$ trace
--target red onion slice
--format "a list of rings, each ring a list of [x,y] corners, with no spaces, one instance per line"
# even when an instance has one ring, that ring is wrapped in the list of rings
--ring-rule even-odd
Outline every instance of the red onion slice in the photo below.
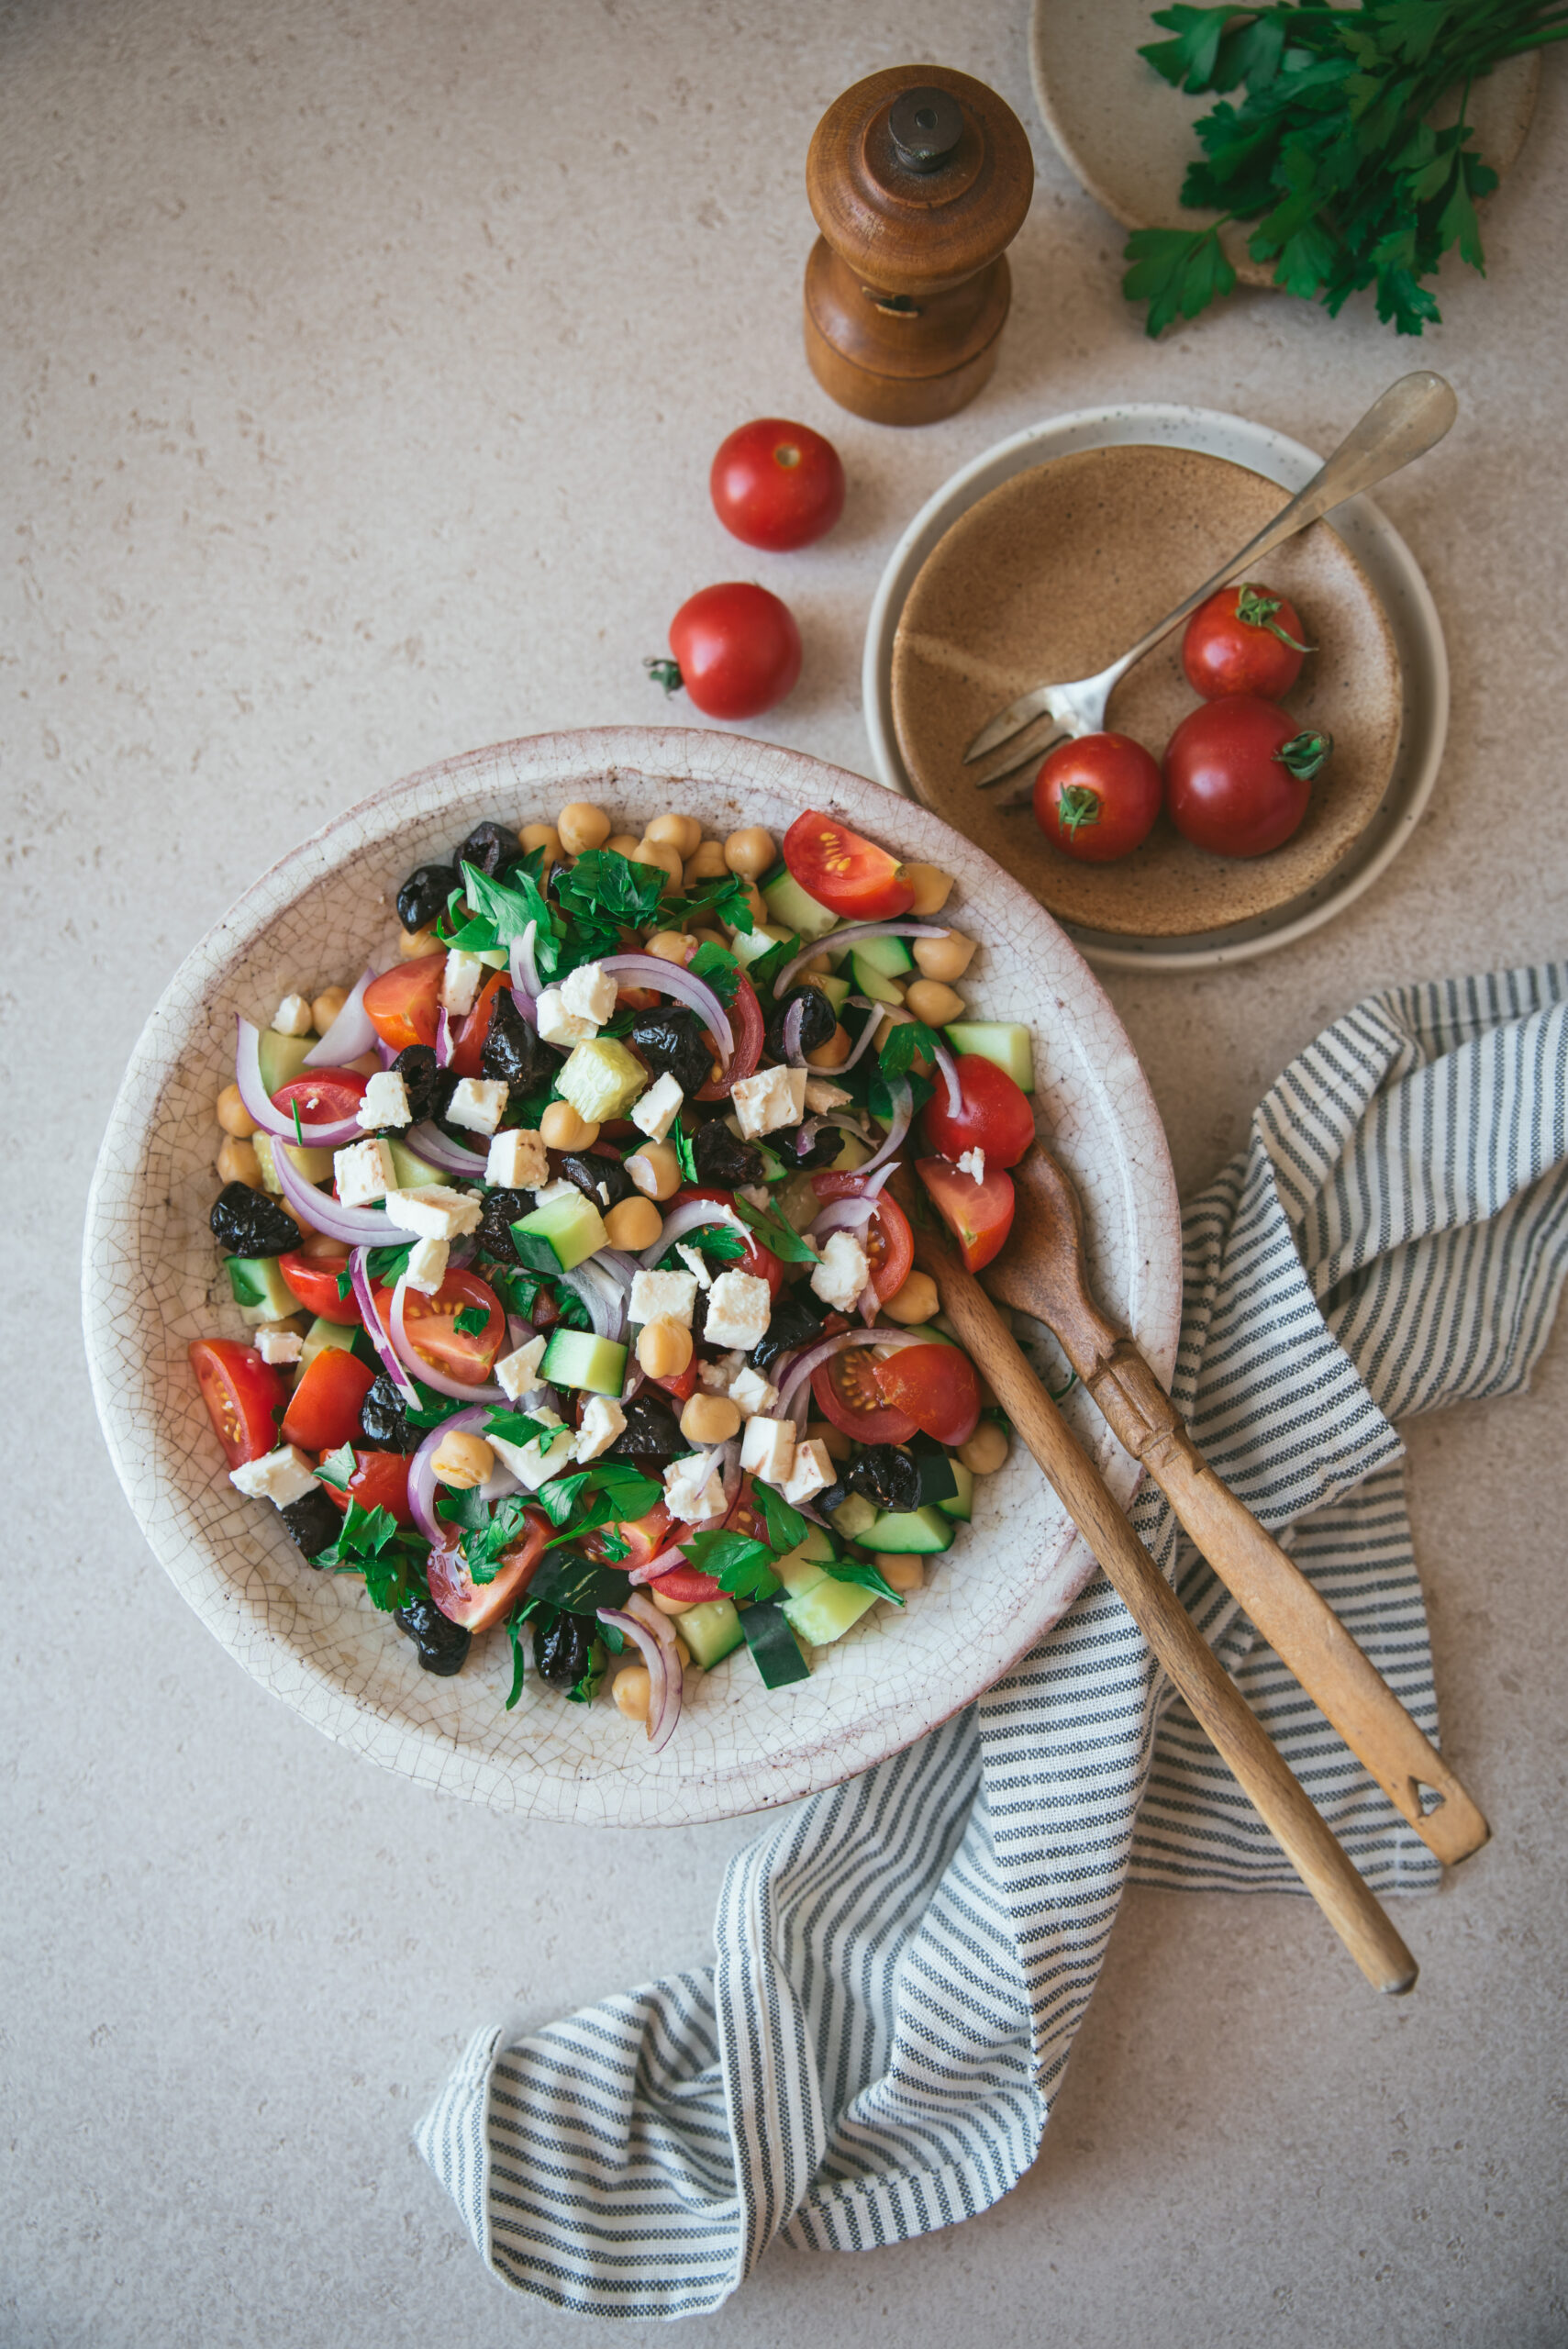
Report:
[[[438,1009],[436,1040],[434,1047],[437,1065],[445,1070],[450,1063],[452,1046],[450,1025],[446,1008],[443,1005]]]
[[[652,1582],[677,1566],[684,1566],[689,1564],[679,1545],[673,1545],[661,1552],[645,1564],[631,1571],[628,1579],[634,1588]]]
[[[881,1008],[872,1004],[866,998],[849,998],[851,1004],[863,1005],[873,1016],[869,1018],[846,1059],[840,1065],[840,1071],[855,1066],[868,1049],[880,1023]]]
[[[494,1406],[484,1403],[448,1418],[428,1434],[410,1461],[408,1475],[408,1506],[420,1533],[438,1549],[450,1541],[453,1529],[436,1517],[434,1504],[438,1483],[432,1463],[443,1439],[450,1432],[482,1432],[482,1426]],[[497,1459],[496,1469],[479,1490],[484,1499],[501,1498],[520,1488],[519,1480]]]
[[[261,1130],[273,1137],[306,1147],[337,1149],[365,1139],[365,1130],[354,1118],[328,1122],[301,1123],[297,1131],[292,1115],[278,1109],[272,1103],[262,1082],[260,1064],[260,1032],[252,1023],[240,1017],[237,1021],[236,1084],[247,1112]]]
[[[393,1068],[398,1056],[395,1048],[378,1037],[374,1045],[384,1071]]]
[[[295,1208],[310,1228],[350,1249],[359,1247],[400,1246],[414,1241],[418,1235],[395,1225],[384,1208],[348,1208],[311,1184],[298,1170],[285,1150],[273,1152],[273,1164],[284,1194]]]
[[[694,1230],[713,1225],[728,1224],[744,1233],[746,1228],[736,1211],[721,1202],[692,1200],[676,1207],[665,1220],[661,1238],[641,1254],[640,1264],[645,1267],[653,1265],[674,1242]]]
[[[850,1348],[868,1345],[867,1331],[863,1329],[836,1332],[798,1355],[788,1374],[788,1384],[781,1395],[779,1415],[795,1417],[797,1426],[805,1424],[812,1371],[839,1352]],[[876,1329],[873,1342],[881,1347],[896,1348],[930,1341],[919,1332],[895,1328]]]
[[[365,990],[377,975],[373,969],[366,968],[323,1038],[305,1055],[305,1065],[317,1067],[339,1066],[356,1060],[376,1046],[378,1040],[373,1022],[362,1008]]]
[[[908,1133],[913,1115],[913,1095],[906,1079],[900,1077],[889,1087],[894,1110],[893,1120],[885,1138],[878,1150],[857,1172],[869,1174],[891,1159]]]
[[[392,1341],[406,1369],[426,1386],[450,1398],[506,1406],[509,1400],[497,1382],[456,1381],[428,1364],[414,1347],[406,1332],[405,1319],[406,1277],[400,1277],[394,1291],[390,1312]]]
[[[835,952],[877,937],[939,937],[946,935],[946,927],[905,918],[849,925],[823,935],[785,965],[774,980],[773,993],[776,1002],[787,992],[796,972],[828,950]]]
[[[647,1730],[651,1753],[658,1753],[668,1741],[679,1719],[683,1695],[682,1678],[678,1665],[673,1671],[673,1653],[635,1616],[620,1609],[604,1609],[597,1610],[597,1620],[618,1630],[637,1646],[650,1673],[651,1687]]]
[[[793,1067],[805,1067],[806,1063],[801,1042],[801,1034],[806,1006],[805,997],[799,997],[790,1005],[785,1014],[782,1035],[785,1061]]]
[[[419,1408],[418,1394],[389,1339],[374,1306],[367,1263],[368,1252],[361,1246],[351,1252],[350,1264],[351,1290],[366,1332],[391,1383],[406,1403]]]
[[[673,1649],[677,1636],[674,1621],[659,1609],[651,1598],[641,1590],[634,1588],[628,1598],[626,1611],[634,1616],[667,1647]]]
[[[963,1104],[962,1087],[953,1057],[945,1046],[938,1045],[933,1057],[946,1083],[950,1115],[956,1118],[962,1115]]]
[[[525,995],[530,1007],[541,991],[535,953],[538,922],[529,920],[520,939],[512,941],[509,957],[510,978],[514,995]],[[524,1016],[531,1016],[525,1009]]]
[[[861,1196],[836,1199],[825,1208],[809,1227],[809,1236],[814,1240],[836,1230],[855,1230],[869,1223],[878,1210],[878,1201],[874,1196]]]
[[[727,1065],[734,1052],[734,1037],[727,1013],[717,994],[705,982],[693,976],[685,968],[649,954],[630,953],[606,957],[601,966],[606,974],[673,997],[696,1011],[717,1045],[721,1061]]]
[[[487,1164],[487,1152],[469,1150],[444,1136],[431,1121],[424,1120],[412,1127],[406,1136],[407,1147],[430,1164],[440,1170],[470,1180],[483,1181]]]
[[[626,1325],[626,1293],[610,1275],[599,1272],[595,1263],[585,1262],[571,1271],[556,1275],[557,1284],[575,1293],[586,1306],[595,1335],[618,1342],[623,1336]]]

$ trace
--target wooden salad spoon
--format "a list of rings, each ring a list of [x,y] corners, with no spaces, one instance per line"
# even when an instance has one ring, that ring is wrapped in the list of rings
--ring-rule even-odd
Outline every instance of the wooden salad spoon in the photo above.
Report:
[[[1488,1841],[1489,1825],[1472,1798],[1320,1594],[1200,1454],[1184,1422],[1134,1341],[1104,1319],[1088,1288],[1081,1208],[1076,1190],[1060,1163],[1038,1141],[1013,1170],[1018,1208],[1007,1249],[983,1275],[991,1296],[1048,1326],[1117,1437],[1159,1485],[1185,1531],[1261,1634],[1424,1842],[1447,1865],[1464,1859]],[[1424,1814],[1419,1795],[1424,1785],[1440,1797],[1438,1807]]]
[[[1254,1805],[1370,1983],[1385,1994],[1407,1993],[1416,1982],[1418,1966],[1384,1909],[1207,1643],[1127,1520],[1097,1469],[1073,1438],[994,1303],[940,1234],[913,1217],[916,1262],[936,1280],[942,1308],[1177,1689]],[[913,1179],[902,1169],[890,1185],[909,1212]]]

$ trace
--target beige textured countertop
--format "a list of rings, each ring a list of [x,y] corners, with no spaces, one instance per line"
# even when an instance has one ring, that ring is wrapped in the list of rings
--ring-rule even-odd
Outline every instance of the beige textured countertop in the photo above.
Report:
[[[265,861],[372,785],[463,747],[541,728],[655,716],[639,661],[695,585],[752,573],[786,593],[803,623],[806,678],[763,732],[861,768],[860,637],[878,570],[906,518],[961,461],[1040,416],[1113,397],[1232,406],[1325,449],[1394,373],[1425,362],[1456,383],[1463,414],[1450,441],[1383,499],[1429,572],[1455,667],[1445,773],[1419,836],[1379,889],[1303,947],[1223,974],[1111,984],[1164,1110],[1184,1189],[1233,1152],[1262,1088],[1326,1020],[1379,985],[1561,954],[1568,851],[1562,757],[1565,510],[1564,77],[1554,60],[1522,161],[1485,217],[1490,278],[1444,277],[1445,326],[1419,347],[1261,295],[1151,346],[1116,293],[1118,235],[1070,183],[1033,116],[1020,0],[775,8],[756,1],[145,0],[0,8],[0,425],[6,532],[0,647],[7,896],[4,1055],[24,1163],[7,1218],[10,1570],[6,1618],[6,2204],[0,2337],[30,2349],[570,2342],[611,2333],[498,2294],[408,2143],[409,2127],[473,2023],[508,2012],[536,2020],[703,1955],[721,1867],[747,1827],[582,1840],[457,1807],[351,1760],[261,1696],[189,1617],[139,1542],[96,1438],[75,1335],[76,1241],[97,1134],[128,1044],[177,959]],[[1371,1997],[1304,1900],[1130,1896],[1036,2170],[989,2216],[906,2247],[847,2261],[776,2253],[741,2299],[682,2337],[773,2349],[831,2342],[1231,2345],[1401,2343],[1543,2349],[1568,2337],[1562,2199],[1565,2145],[1562,1449],[1568,1347],[1559,1337],[1529,1397],[1417,1425],[1409,1468],[1448,1746],[1494,1821],[1496,1841],[1436,1900],[1399,1911],[1424,1977],[1398,2007]],[[994,386],[959,419],[908,436],[840,417],[815,390],[798,347],[806,141],[826,103],[864,72],[935,56],[997,85],[1035,131],[1040,184],[1015,254],[1016,311]],[[736,421],[772,410],[828,430],[852,484],[841,528],[815,553],[755,559],[722,535],[705,498],[709,454]]]

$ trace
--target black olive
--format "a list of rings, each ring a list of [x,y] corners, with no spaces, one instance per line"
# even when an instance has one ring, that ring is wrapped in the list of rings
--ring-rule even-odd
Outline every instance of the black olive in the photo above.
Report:
[[[225,1253],[250,1259],[279,1255],[301,1245],[301,1227],[282,1208],[264,1195],[238,1181],[225,1185],[211,1210],[208,1225]]]
[[[541,1677],[550,1685],[570,1690],[589,1668],[597,1626],[591,1619],[563,1613],[546,1615],[542,1613],[535,1618],[533,1640],[535,1664]]]
[[[713,1068],[713,1053],[697,1013],[683,1007],[663,1007],[637,1015],[628,1040],[656,1077],[669,1072],[685,1095],[695,1095],[707,1082]]]
[[[535,1028],[517,1010],[510,989],[502,985],[493,996],[489,1023],[481,1053],[481,1073],[485,1078],[504,1081],[520,1096],[549,1088],[562,1063],[539,1038]]]
[[[887,1443],[862,1448],[845,1472],[842,1480],[849,1490],[876,1503],[882,1509],[899,1512],[915,1509],[920,1504],[922,1478],[919,1464],[908,1452]]]
[[[458,1081],[450,1070],[439,1068],[432,1047],[417,1044],[400,1051],[393,1064],[394,1071],[403,1076],[414,1120],[436,1119],[444,1116]]]
[[[483,1202],[479,1239],[481,1251],[502,1264],[517,1264],[519,1261],[509,1226],[533,1211],[534,1197],[529,1190],[499,1188],[487,1192]]]
[[[318,1485],[296,1501],[284,1507],[280,1513],[290,1535],[303,1553],[311,1560],[338,1542],[344,1520]]]
[[[821,1515],[828,1517],[849,1497],[849,1487],[841,1477],[813,1497],[812,1507]]]
[[[692,1448],[681,1433],[677,1416],[662,1394],[646,1389],[623,1406],[626,1424],[621,1433],[608,1448],[606,1457],[668,1460],[685,1453]]]
[[[793,1129],[776,1130],[768,1134],[769,1144],[790,1172],[802,1172],[832,1164],[841,1152],[844,1137],[841,1130],[827,1122],[813,1120]]]
[[[455,866],[468,863],[490,878],[501,876],[504,867],[520,862],[523,854],[517,829],[487,819],[474,827],[452,859]]]
[[[595,1152],[565,1154],[561,1161],[561,1174],[580,1189],[603,1214],[637,1193],[635,1184],[621,1160]]]
[[[366,1442],[373,1448],[410,1454],[417,1450],[424,1438],[424,1431],[411,1429],[405,1415],[401,1396],[384,1372],[377,1376],[367,1392],[361,1408],[360,1430]]]
[[[773,1058],[781,1062],[788,1058],[784,1032],[788,1008],[799,1001],[803,1006],[799,1048],[803,1053],[817,1050],[832,1038],[838,1023],[833,1006],[822,989],[804,984],[790,989],[773,1009],[766,1027],[767,1046]]]
[[[439,1676],[452,1676],[460,1671],[467,1656],[473,1637],[468,1630],[450,1620],[428,1597],[417,1597],[393,1613],[399,1629],[415,1642],[420,1667]]]
[[[406,930],[416,931],[428,928],[444,909],[460,878],[452,865],[433,863],[419,866],[406,878],[397,893],[395,904],[399,919]]]
[[[742,1184],[757,1184],[762,1179],[764,1165],[760,1151],[734,1135],[720,1117],[715,1117],[699,1126],[694,1140],[694,1160],[701,1183],[707,1186],[732,1189]]]
[[[797,1289],[782,1294],[774,1303],[767,1331],[751,1351],[751,1365],[763,1369],[784,1353],[808,1345],[823,1336],[824,1313],[808,1294]]]

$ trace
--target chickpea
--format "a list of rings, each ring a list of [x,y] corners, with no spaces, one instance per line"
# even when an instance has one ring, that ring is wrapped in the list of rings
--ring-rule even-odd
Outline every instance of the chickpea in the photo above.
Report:
[[[662,1220],[654,1203],[645,1196],[624,1199],[608,1210],[604,1219],[608,1238],[612,1246],[618,1250],[639,1253],[653,1245],[661,1238]]]
[[[966,1008],[963,997],[954,989],[930,978],[921,978],[906,989],[906,1004],[917,1019],[931,1028],[940,1028],[962,1017]]]
[[[946,903],[953,885],[952,877],[931,865],[920,863],[910,863],[904,867],[904,880],[916,890],[914,901],[909,910],[913,918],[926,919],[939,912]]]
[[[896,1322],[908,1326],[927,1324],[937,1311],[940,1300],[936,1283],[927,1273],[914,1270],[893,1297],[884,1301],[882,1310]]]
[[[924,1568],[919,1556],[895,1553],[874,1553],[873,1563],[892,1588],[896,1592],[906,1593],[924,1587]]]
[[[677,1617],[689,1610],[690,1607],[699,1602],[684,1602],[667,1597],[651,1586],[648,1593],[654,1606],[661,1613],[673,1618]]]
[[[563,849],[560,834],[554,826],[536,823],[522,827],[518,834],[519,844],[527,852],[543,848],[546,873],[553,864],[562,860]]]
[[[776,852],[773,839],[763,827],[753,826],[740,829],[728,836],[723,845],[723,853],[728,868],[751,882],[757,881],[774,863]]]
[[[836,1023],[833,1034],[817,1049],[806,1054],[806,1066],[816,1070],[829,1070],[840,1066],[847,1059],[851,1047],[850,1036],[841,1023]]]
[[[722,843],[717,841],[702,841],[685,862],[684,883],[688,887],[699,881],[722,877],[728,870]]]
[[[417,931],[400,930],[398,951],[401,959],[407,960],[418,959],[443,951],[431,925]]]
[[[217,1158],[217,1170],[224,1185],[239,1182],[253,1189],[261,1189],[263,1186],[260,1162],[250,1141],[230,1135],[220,1147]]]
[[[697,928],[687,933],[693,952],[704,944],[711,944],[728,952],[728,941],[721,932],[706,928]]]
[[[372,1050],[355,1059],[346,1062],[343,1065],[355,1073],[368,1076],[381,1072],[384,1064],[377,1051]]]
[[[628,1172],[638,1189],[651,1201],[662,1200],[671,1197],[681,1186],[681,1171],[674,1149],[667,1142],[648,1142],[624,1161]]]
[[[592,803],[573,802],[561,809],[556,827],[557,835],[563,850],[573,857],[601,847],[609,836],[611,826],[610,818],[605,811]]]
[[[649,841],[675,847],[683,863],[695,853],[702,841],[702,827],[699,820],[692,817],[668,813],[655,818],[647,827],[645,836]]]
[[[698,1392],[686,1402],[679,1420],[682,1436],[692,1445],[708,1445],[725,1442],[737,1433],[741,1423],[739,1407],[727,1397]]]
[[[995,1421],[981,1420],[967,1442],[958,1448],[957,1458],[975,1475],[994,1474],[1002,1467],[1009,1454],[1010,1447],[1006,1433]]]
[[[680,1375],[690,1364],[694,1349],[690,1329],[667,1318],[660,1318],[645,1325],[639,1333],[636,1350],[639,1365],[648,1376],[655,1379]]]
[[[637,836],[629,833],[613,835],[605,845],[609,851],[629,859],[634,858],[639,843]]]
[[[678,965],[684,965],[695,950],[690,940],[682,932],[672,930],[657,931],[649,939],[644,951],[659,958]]]
[[[313,1028],[318,1036],[325,1037],[348,1000],[349,989],[334,985],[324,989],[312,999],[310,1009]]]
[[[684,861],[678,850],[671,843],[644,838],[630,853],[633,862],[662,870],[670,884],[679,886],[684,872]]]
[[[246,1108],[237,1085],[230,1082],[219,1094],[216,1107],[217,1120],[228,1135],[246,1140],[259,1130]]]
[[[598,1123],[584,1120],[572,1105],[563,1100],[549,1103],[542,1113],[539,1131],[548,1149],[578,1152],[589,1149],[598,1138],[600,1129]]]
[[[478,1435],[463,1432],[447,1432],[436,1452],[431,1464],[434,1475],[441,1483],[454,1489],[472,1489],[483,1485],[494,1471],[496,1457],[490,1444]]]
[[[846,1461],[851,1457],[853,1448],[851,1438],[828,1421],[821,1420],[809,1423],[806,1433],[807,1440],[821,1441],[832,1458],[839,1461]]]
[[[673,1644],[674,1655],[683,1670],[691,1662],[691,1650],[678,1632]]]
[[[619,1670],[612,1684],[612,1697],[618,1710],[629,1720],[647,1721],[651,1701],[651,1675],[646,1665],[633,1664]]]
[[[955,930],[948,930],[937,938],[912,941],[913,958],[922,973],[929,979],[950,983],[963,975],[976,951],[976,942]]]

